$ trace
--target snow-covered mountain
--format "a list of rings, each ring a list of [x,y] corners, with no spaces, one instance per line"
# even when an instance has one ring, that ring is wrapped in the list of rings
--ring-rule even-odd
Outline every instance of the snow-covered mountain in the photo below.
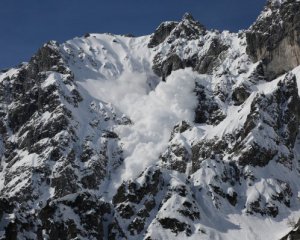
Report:
[[[234,33],[207,29],[187,13],[179,22],[164,22],[149,36],[137,37],[106,34],[90,34],[59,44],[54,41],[46,43],[28,62],[0,73],[0,239],[130,239],[135,240],[184,239],[259,240],[300,239],[300,165],[300,2],[296,0],[269,0],[257,20],[249,29]]]

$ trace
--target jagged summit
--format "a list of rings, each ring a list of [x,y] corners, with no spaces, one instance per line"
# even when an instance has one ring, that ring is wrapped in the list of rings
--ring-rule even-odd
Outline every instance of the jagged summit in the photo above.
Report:
[[[59,44],[53,41],[43,45],[27,63],[0,73],[0,239],[128,239],[132,240],[199,239],[239,240],[243,238],[271,240],[297,238],[299,232],[300,204],[299,200],[300,118],[299,13],[299,1],[279,1],[270,9],[270,2],[254,24],[248,30],[235,33],[208,30],[189,14],[185,14],[181,20],[162,23],[151,36],[131,37],[108,34],[90,34]]]
[[[286,2],[290,2],[297,1],[299,0],[294,0],[290,1],[286,0],[268,0],[267,2],[267,6],[278,7],[280,7],[280,5]]]
[[[188,13],[185,13],[182,19],[176,27],[173,34],[177,37],[181,36],[182,35],[187,38],[189,39],[199,36],[199,34],[203,34],[205,31],[206,30],[204,26],[194,19],[192,15]]]
[[[199,25],[197,24],[202,25],[197,21],[196,21],[194,17],[193,17],[191,13],[185,12],[187,13],[183,14],[181,21],[183,22],[186,21],[191,23],[189,24],[195,24]],[[204,27],[203,25],[202,27]]]
[[[192,16],[193,15],[187,12],[183,15],[182,20],[184,20],[195,21],[194,17]]]
[[[195,21],[192,15],[186,12],[183,16],[182,20],[179,22],[165,22],[160,25],[152,35],[148,46],[151,47],[155,47],[163,42],[167,39],[168,42],[171,42],[180,37],[185,37],[186,39],[190,39],[195,38],[200,36],[198,35],[204,34],[206,30],[204,26],[197,21]]]

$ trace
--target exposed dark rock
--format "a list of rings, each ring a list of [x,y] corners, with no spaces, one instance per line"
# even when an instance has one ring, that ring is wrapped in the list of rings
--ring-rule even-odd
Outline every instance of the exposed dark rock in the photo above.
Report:
[[[137,177],[144,182],[140,184],[136,181],[124,182],[118,190],[116,195],[113,198],[113,203],[117,212],[116,217],[120,219],[120,221],[125,222],[126,228],[122,229],[123,232],[129,231],[131,235],[136,235],[140,233],[148,227],[145,223],[150,220],[151,212],[158,205],[155,201],[155,197],[162,189],[164,185],[162,177],[162,172],[157,169],[148,168],[141,176]]]
[[[229,48],[220,42],[219,38],[214,38],[211,43],[208,49],[203,56],[192,56],[187,59],[182,59],[176,54],[174,50],[172,50],[164,57],[160,52],[154,57],[153,62],[153,70],[158,76],[162,77],[162,80],[165,81],[166,77],[170,75],[172,71],[174,71],[188,67],[192,67],[193,69],[201,74],[212,74],[214,67],[219,65],[220,57],[221,54]],[[172,48],[176,49],[176,45]]]
[[[135,215],[135,211],[134,211],[133,207],[132,207],[128,204],[120,204],[117,208],[117,210],[122,218],[129,219],[133,216]]]
[[[271,160],[278,155],[278,151],[277,147],[265,149],[260,142],[253,142],[249,148],[249,143],[246,151],[242,149],[246,148],[244,140],[251,136],[248,134],[264,134],[263,129],[271,126],[277,135],[277,144],[280,142],[288,148],[290,149],[291,155],[287,156],[280,154],[278,161],[283,163],[288,166],[291,158],[292,158],[292,149],[288,146],[292,146],[295,142],[295,137],[298,133],[299,117],[299,97],[295,77],[289,73],[283,81],[278,82],[278,89],[271,95],[257,95],[254,99],[251,105],[251,110],[243,127],[239,133],[235,136],[226,135],[221,139],[207,140],[196,143],[192,146],[192,154],[193,172],[200,168],[199,167],[201,160],[210,159],[222,159],[225,153],[235,153],[238,157],[240,165],[265,166]],[[265,128],[261,124],[266,124]],[[231,151],[229,146],[233,146]],[[273,116],[270,118],[267,116]]]
[[[125,184],[123,183],[117,192],[113,199],[113,203],[114,205],[127,201],[138,203],[147,195],[155,195],[158,191],[159,185],[162,184],[161,181],[161,174],[160,170],[156,170],[153,172],[150,170],[148,170],[142,174],[146,178],[146,182],[141,186],[137,186],[137,184],[133,182],[130,182]]]
[[[220,39],[216,38],[214,38],[211,43],[206,53],[196,61],[195,66],[192,66],[195,70],[201,74],[211,74],[213,70],[214,67],[218,65],[219,62],[218,62],[220,54],[228,49],[228,47],[221,42]]]
[[[278,151],[276,150],[272,151],[259,146],[257,144],[253,144],[249,150],[243,153],[242,154],[239,158],[239,161],[241,165],[247,165],[258,166],[262,167],[267,165],[278,153]]]
[[[259,199],[255,201],[250,203],[247,208],[247,212],[248,214],[252,214],[257,213],[263,216],[266,215],[270,216],[274,218],[278,215],[279,211],[278,206],[276,205],[272,202],[267,202],[264,206],[261,199],[261,196]]]
[[[109,131],[105,131],[102,136],[102,137],[107,138],[118,138],[118,135],[116,133]]]
[[[192,147],[192,172],[195,172],[200,168],[202,160],[214,158],[218,159],[222,159],[225,152],[228,148],[228,143],[224,140],[212,139],[214,140],[202,141],[195,143]]]
[[[125,235],[116,219],[109,225],[108,234],[108,239],[115,240],[122,239],[126,239],[126,235]]]
[[[40,211],[39,216],[42,222],[41,223],[39,234],[48,235],[50,239],[70,239],[78,237],[84,238],[88,238],[105,239],[104,230],[104,223],[105,215],[111,214],[111,208],[109,204],[102,202],[95,197],[87,193],[80,193],[82,194],[71,195],[65,199],[62,199],[55,201],[50,202]],[[80,225],[71,219],[65,221],[62,219],[58,219],[54,216],[62,216],[70,211],[77,216],[80,220]],[[43,239],[43,235],[38,235],[39,239]]]
[[[180,133],[182,133],[186,131],[191,128],[191,125],[185,121],[181,121],[181,122],[174,126],[173,130],[171,134],[170,140],[172,140],[175,135],[175,134]]]
[[[244,86],[240,86],[234,89],[232,94],[232,98],[235,103],[235,105],[240,105],[245,102],[248,97],[250,96],[250,92],[248,91],[247,90]]]
[[[225,116],[212,96],[212,94],[208,94],[205,89],[205,87],[197,83],[196,84],[195,91],[198,101],[197,108],[196,106],[195,113],[195,123],[203,124],[204,123],[216,125],[222,121],[225,117]]]
[[[172,232],[177,234],[181,232],[185,232],[187,236],[190,236],[192,232],[191,229],[191,228],[188,224],[181,222],[178,220],[174,218],[161,218],[163,219],[158,219],[159,223],[161,224],[163,228],[168,229],[170,229]]]
[[[295,228],[286,235],[282,238],[279,240],[296,240],[300,239],[300,222],[299,220],[296,224],[295,222],[295,225],[291,227],[293,227]]]
[[[68,167],[67,167],[60,172],[59,177],[52,179],[51,184],[55,189],[55,195],[58,197],[62,197],[72,193],[76,193],[79,189],[78,185],[77,184],[77,177],[72,168]]]
[[[130,224],[128,227],[128,229],[131,235],[135,235],[135,233],[138,234],[142,232],[144,228],[145,224],[144,220],[138,217],[136,217]]]
[[[148,45],[149,48],[151,48],[155,47],[161,43],[165,41],[165,39],[169,36],[172,31],[178,24],[178,22],[164,22],[159,26],[151,37],[150,41]]]
[[[152,201],[150,198],[150,200],[146,200],[144,204],[147,211],[150,212],[156,205],[156,203],[153,197]]]
[[[232,192],[234,193],[232,195],[226,194],[226,197],[232,206],[235,206],[237,203],[237,198],[238,196],[236,192]]]
[[[170,36],[170,40],[169,42],[173,41],[178,38],[184,38],[188,40],[195,39],[196,39],[201,35],[205,34],[206,30],[204,26],[200,23],[194,19],[192,15],[188,13],[185,13],[182,19],[174,29],[172,32],[172,36]]]
[[[17,240],[18,238],[17,239],[18,231],[18,227],[17,223],[10,222],[5,229],[5,233],[6,239],[11,240]]]
[[[162,77],[162,80],[165,81],[167,76],[168,76],[172,73],[171,72],[179,69],[183,69],[185,67],[183,62],[178,55],[174,54],[172,54],[165,59],[164,61],[160,62],[160,54],[159,54],[155,56],[154,61],[153,70],[158,76]]]
[[[175,126],[171,134],[170,143],[168,147],[165,152],[161,154],[160,158],[164,167],[168,169],[174,170],[178,171],[182,173],[186,173],[187,165],[191,158],[191,155],[189,151],[184,144],[174,143],[172,143],[173,137],[174,139],[176,135],[179,135],[184,132],[191,128],[191,127],[187,122],[183,121],[176,125]]]
[[[183,208],[178,210],[178,212],[182,214],[183,216],[187,217],[193,221],[197,220],[195,219],[200,219],[200,212],[196,209],[195,208],[192,203],[185,201],[183,204]]]
[[[176,48],[181,46],[176,43],[176,39],[182,39],[189,40],[196,39],[203,35],[205,35],[206,31],[205,27],[198,22],[189,14],[185,14],[181,22],[177,23],[178,22],[164,23],[159,26],[156,33],[153,35],[149,44],[150,47],[154,47],[163,42],[166,41],[172,46],[169,52],[165,53],[157,53],[153,60],[153,71],[165,81],[166,77],[170,75],[172,71],[173,71],[187,67],[192,67],[194,70],[206,73],[213,68],[213,63],[216,59],[218,57],[219,53],[223,51],[223,47],[220,45],[218,40],[213,41],[211,47],[208,51],[207,56],[200,59],[196,56],[186,59],[181,59],[176,52]]]
[[[246,33],[247,43],[247,52],[255,62],[262,60],[264,71],[269,80],[273,79],[277,76],[282,74],[292,69],[300,64],[300,44],[299,40],[300,32],[300,3],[294,0],[290,0],[278,5],[276,5],[269,1],[265,11],[266,16],[258,19]],[[266,12],[271,9],[271,14],[267,15]]]
[[[241,134],[242,141],[236,145],[235,150],[240,149],[243,141],[248,135],[253,133],[253,129],[258,128],[258,123],[263,122],[273,128],[283,145],[287,146],[289,149],[295,142],[296,136],[298,132],[298,128],[300,119],[300,109],[299,107],[300,101],[297,88],[296,79],[293,74],[287,74],[283,81],[278,82],[278,90],[272,95],[267,96],[265,95],[258,95],[253,101],[251,107],[251,112],[248,116],[243,130]],[[249,151],[243,151],[239,159],[240,163],[243,165],[249,164],[255,166],[264,166],[278,154],[278,150],[275,148],[266,149],[259,143],[254,142],[248,150]],[[278,161],[285,163],[288,167],[291,156],[283,156]],[[268,115],[273,117],[271,121],[267,119],[265,113],[269,114]],[[271,102],[277,105],[270,105]]]

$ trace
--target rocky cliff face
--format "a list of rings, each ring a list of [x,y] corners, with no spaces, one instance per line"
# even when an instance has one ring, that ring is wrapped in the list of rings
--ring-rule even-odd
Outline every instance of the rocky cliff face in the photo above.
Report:
[[[238,34],[208,30],[190,15],[186,13],[180,22],[163,22],[152,35],[138,38],[105,34],[91,34],[59,44],[52,41],[41,47],[27,64],[0,72],[0,239],[214,239],[241,239],[241,235],[253,239],[298,239],[300,211],[299,192],[300,126],[300,108],[299,87],[300,81],[299,54],[299,2],[295,0],[273,1],[268,2],[258,19],[249,29]]]
[[[269,0],[264,10],[257,20],[246,33],[248,46],[247,51],[253,60],[254,61],[262,61],[263,63],[266,76],[271,80],[275,77],[280,75],[294,68],[300,64],[300,44],[299,40],[300,34],[300,2],[296,1],[275,1]]]

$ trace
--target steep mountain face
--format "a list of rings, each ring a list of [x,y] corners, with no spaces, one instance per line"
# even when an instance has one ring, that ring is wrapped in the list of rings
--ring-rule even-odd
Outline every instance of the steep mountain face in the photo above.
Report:
[[[208,30],[189,14],[185,14],[180,22],[163,22],[152,35],[138,38],[108,34],[90,34],[59,44],[53,41],[46,44],[26,63],[0,73],[0,239],[226,239],[280,239],[299,239],[300,204],[299,200],[300,122],[300,57],[299,0],[270,0],[256,22],[247,30],[236,33]]]
[[[253,61],[257,61],[262,60],[264,68],[265,74],[270,80],[294,68],[300,64],[300,44],[299,40],[300,34],[300,2],[291,0],[281,1],[277,1],[269,0],[263,12],[255,23],[250,28],[246,33],[248,47],[247,52]]]

